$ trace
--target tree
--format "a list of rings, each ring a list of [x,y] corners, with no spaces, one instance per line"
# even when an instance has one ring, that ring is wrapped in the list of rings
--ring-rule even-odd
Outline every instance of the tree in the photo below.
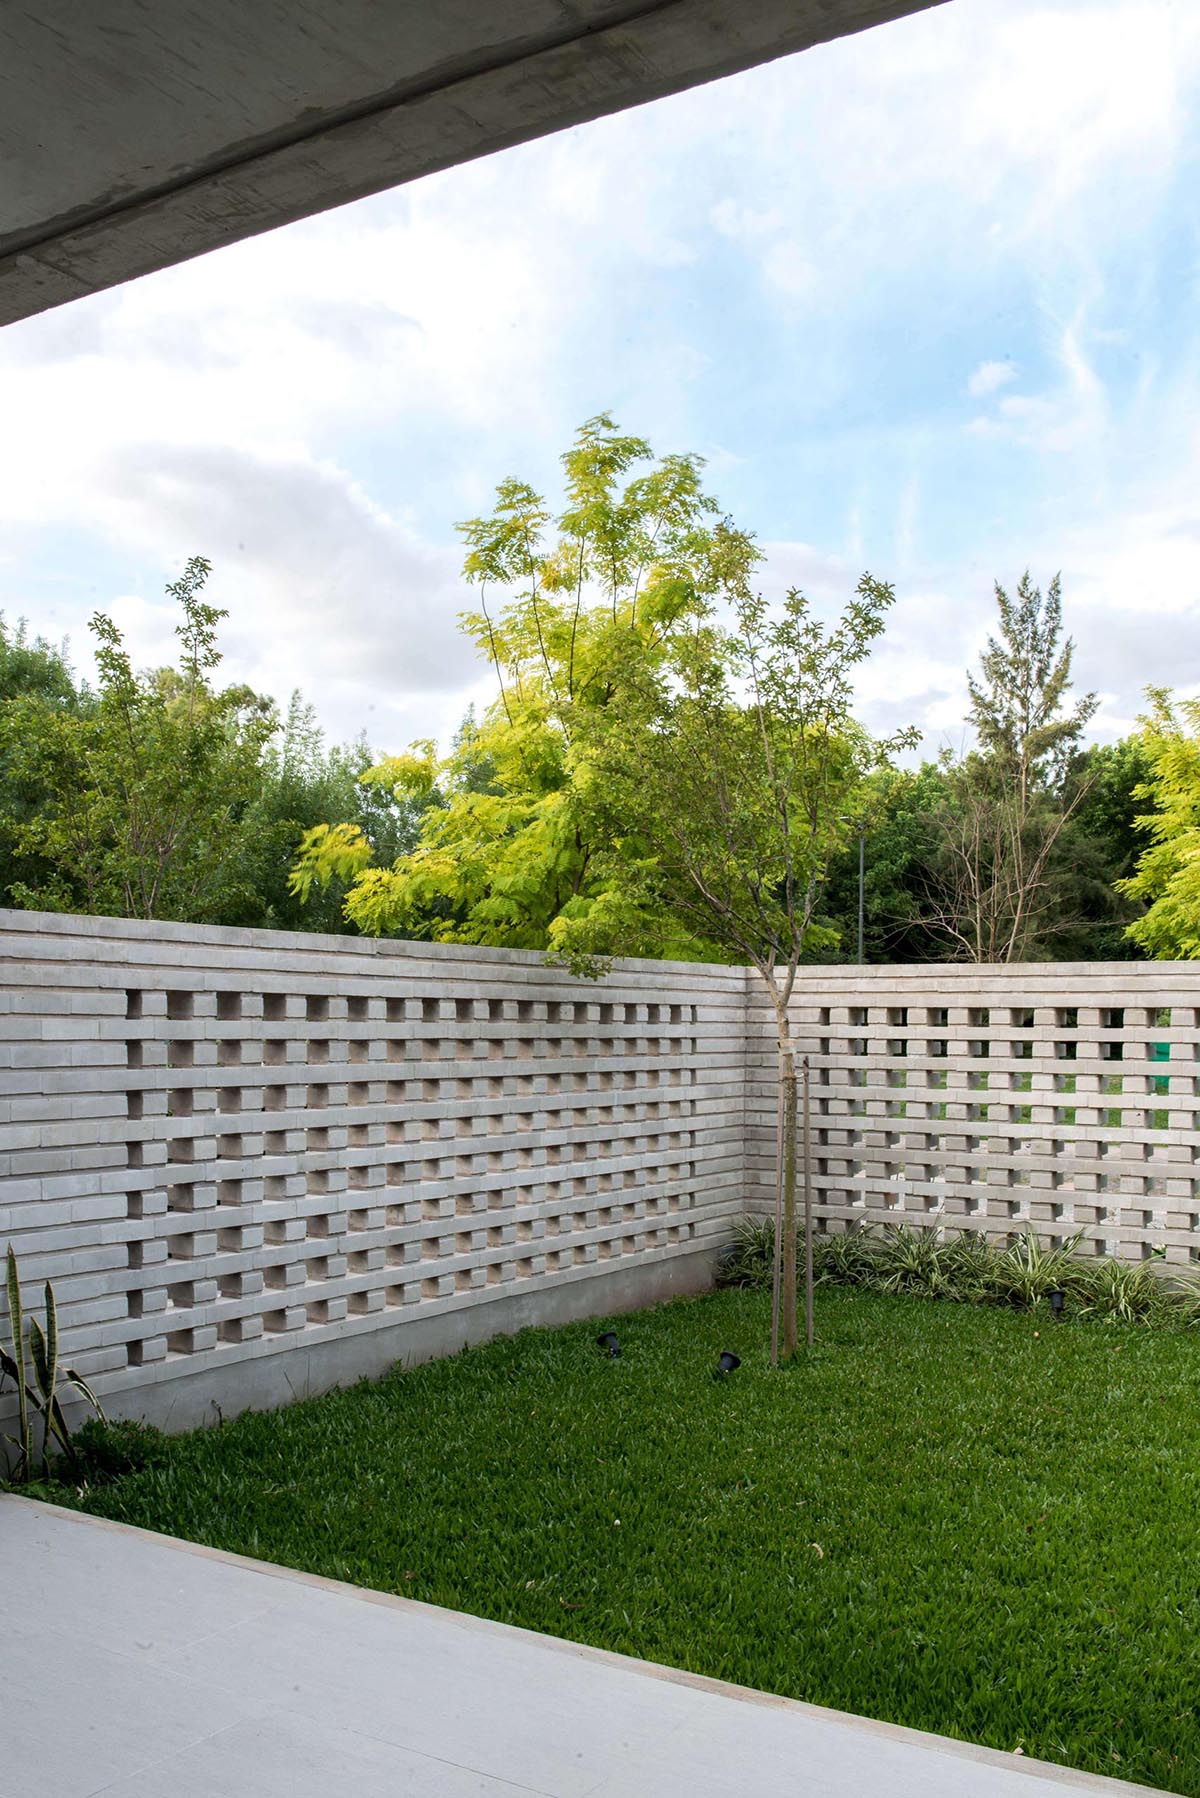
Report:
[[[1152,840],[1140,856],[1135,874],[1118,883],[1124,893],[1147,904],[1148,910],[1128,926],[1128,935],[1153,958],[1200,959],[1200,698],[1175,700],[1166,689],[1150,689],[1151,712],[1142,721],[1141,741],[1150,765],[1149,779],[1137,790],[1139,797],[1152,802],[1155,809],[1139,819]]]
[[[672,455],[653,463],[645,440],[621,435],[607,414],[586,423],[564,460],[567,504],[556,519],[534,489],[514,479],[501,484],[494,513],[465,523],[466,577],[479,588],[480,607],[463,621],[498,674],[499,695],[480,723],[441,761],[427,743],[382,763],[369,776],[399,795],[428,800],[415,850],[381,866],[361,832],[344,825],[317,828],[303,842],[293,882],[301,895],[338,875],[349,882],[344,910],[361,929],[547,950],[582,975],[599,975],[614,954],[658,954],[752,961],[771,995],[779,1052],[784,1353],[796,1343],[795,1261],[797,1061],[787,1013],[801,957],[835,938],[817,920],[818,901],[830,858],[847,839],[858,786],[882,753],[852,719],[850,678],[879,632],[893,593],[867,576],[836,626],[826,631],[798,591],[772,612],[750,586],[759,552],[702,491],[698,458]]]
[[[1083,799],[1083,789],[1065,793],[1066,774],[1098,700],[1090,693],[1068,706],[1074,643],[1062,640],[1061,583],[1056,575],[1044,596],[1025,572],[1013,600],[997,583],[995,590],[1000,622],[999,636],[989,637],[978,676],[968,675],[971,720],[979,746],[958,763],[945,759],[946,792],[936,817],[940,848],[931,871],[928,916],[954,955],[980,963],[1032,958],[1042,947],[1062,897],[1054,879],[1054,854],[1068,821]]]
[[[624,916],[634,953],[639,940],[622,897],[623,883],[636,880],[636,850],[613,841],[611,816],[587,771],[595,724],[627,684],[649,668],[669,665],[686,622],[731,597],[757,558],[750,538],[716,517],[716,506],[701,488],[699,458],[674,454],[653,462],[646,440],[620,433],[610,416],[588,420],[563,458],[566,503],[556,518],[533,488],[513,478],[500,483],[495,511],[459,526],[467,548],[464,572],[481,602],[462,622],[498,675],[499,695],[477,726],[472,719],[443,759],[428,742],[379,763],[364,779],[423,814],[416,846],[389,863],[378,856],[362,829],[345,823],[315,827],[302,842],[292,886],[302,898],[334,879],[346,881],[345,915],[362,931],[525,948],[552,948],[574,917],[596,905]],[[697,956],[709,949],[676,925],[670,940],[673,954]],[[653,941],[663,938],[660,920],[653,920]]]
[[[311,705],[296,691],[291,697],[279,737],[267,745],[261,765],[259,788],[248,809],[248,856],[240,895],[221,913],[221,923],[295,930],[337,932],[355,928],[344,919],[345,881],[335,877],[304,902],[293,889],[290,876],[300,844],[308,832],[322,823],[349,828],[362,835],[376,857],[387,861],[413,847],[421,818],[416,805],[395,803],[387,791],[362,780],[378,759],[363,736],[352,744],[327,744]]]
[[[946,797],[947,780],[938,764],[926,761],[916,770],[885,765],[870,775],[856,804],[857,823],[848,848],[834,854],[822,896],[820,917],[838,936],[836,959],[846,963],[856,959],[859,885],[858,831],[863,837],[864,960],[868,963],[910,963],[943,959],[946,946],[927,924],[927,871],[938,847],[935,818]]]
[[[1000,617],[1000,638],[990,637],[981,661],[979,679],[967,674],[971,703],[969,718],[977,733],[980,750],[1028,797],[1038,788],[1053,789],[1059,785],[1084,728],[1094,714],[1098,702],[1095,694],[1085,695],[1066,711],[1075,644],[1071,638],[1062,643],[1061,577],[1055,574],[1044,596],[1032,583],[1028,569],[1019,580],[1015,602],[997,582],[994,590]]]
[[[133,917],[202,920],[220,915],[244,889],[244,872],[253,825],[248,812],[259,786],[263,749],[278,726],[272,705],[243,687],[214,691],[209,676],[220,660],[215,631],[224,613],[200,597],[211,567],[196,556],[166,591],[182,609],[180,666],[138,675],[113,620],[98,612],[89,623],[97,642],[98,689],[93,704],[77,711],[27,691],[4,707],[0,741],[15,776],[46,794],[43,810],[14,831],[18,851],[40,856],[51,872],[43,881],[18,883],[13,894],[19,904]]]
[[[1054,960],[1106,960],[1134,958],[1141,952],[1125,931],[1145,906],[1120,889],[1119,883],[1131,874],[1148,840],[1137,819],[1147,806],[1134,795],[1149,780],[1150,764],[1140,737],[1133,736],[1113,744],[1088,746],[1071,756],[1056,800],[1068,814],[1047,862],[1037,951]],[[931,869],[945,875],[945,838],[963,823],[956,815],[966,785],[961,764],[925,762],[916,770],[886,767],[868,779],[861,802],[864,831],[865,961],[911,963],[946,959],[947,934],[936,927],[937,908],[946,896],[931,877]],[[838,933],[837,960],[853,961],[856,951],[858,892],[858,843],[854,841],[832,861],[819,918]]]
[[[91,695],[77,684],[64,647],[56,647],[40,637],[30,638],[24,619],[11,631],[0,614],[0,905],[15,903],[15,889],[53,880],[56,870],[31,846],[29,826],[42,815],[50,798],[43,784],[27,766],[19,742],[11,749],[3,722],[14,706],[36,703],[47,711],[76,713],[90,705]],[[64,896],[70,896],[76,889],[69,877],[63,883]]]
[[[1055,960],[1116,960],[1137,958],[1142,952],[1127,930],[1145,910],[1144,900],[1130,895],[1124,887],[1149,843],[1144,792],[1151,777],[1151,766],[1142,737],[1136,734],[1111,744],[1091,745],[1074,757],[1065,777],[1063,791],[1069,815],[1054,854],[1054,884],[1061,898],[1059,917],[1050,921],[1046,941]]]
[[[853,832],[852,812],[869,771],[911,736],[903,732],[889,744],[874,743],[854,720],[852,678],[883,628],[893,589],[866,576],[833,628],[822,626],[803,593],[793,589],[774,611],[743,581],[732,595],[733,627],[724,627],[712,606],[698,608],[669,665],[644,665],[593,724],[587,779],[603,791],[616,843],[636,845],[636,881],[626,872],[620,908],[598,900],[567,915],[554,941],[558,954],[586,968],[588,956],[622,949],[629,918],[642,938],[652,918],[673,919],[728,958],[751,963],[764,984],[775,1021],[778,1083],[776,1320],[782,1300],[782,1355],[787,1359],[797,1347],[796,1150],[800,1085],[789,1011],[801,960],[831,940],[817,914],[830,860]],[[805,1105],[806,1339],[812,1341],[812,1228],[807,1193],[808,1139]]]
[[[80,702],[80,694],[71,669],[66,646],[56,647],[40,636],[30,639],[26,619],[19,620],[15,629],[11,629],[0,613],[0,705],[22,696],[36,695],[53,704],[76,710]]]

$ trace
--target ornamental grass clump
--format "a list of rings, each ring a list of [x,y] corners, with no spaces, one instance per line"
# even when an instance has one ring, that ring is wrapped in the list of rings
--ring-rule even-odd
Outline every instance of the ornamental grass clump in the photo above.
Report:
[[[989,1272],[993,1288],[991,1295],[994,1301],[1027,1310],[1056,1290],[1080,1295],[1089,1283],[1090,1275],[1086,1263],[1078,1256],[1082,1237],[1077,1233],[1059,1245],[1047,1245],[1033,1231],[1022,1234],[1002,1249],[990,1246]]]
[[[993,1241],[978,1231],[948,1237],[937,1226],[858,1226],[838,1234],[818,1237],[813,1254],[816,1284],[859,1287],[879,1294],[997,1305],[1026,1310],[1048,1303],[1052,1293],[1061,1292],[1072,1316],[1123,1323],[1200,1324],[1200,1284],[1158,1271],[1153,1262],[1131,1263],[1085,1253],[1082,1232],[1052,1245],[1030,1230],[1006,1242]],[[769,1288],[774,1256],[774,1227],[772,1219],[740,1219],[721,1263],[719,1279],[723,1286]]]
[[[1126,1263],[1105,1256],[1082,1265],[1086,1270],[1085,1276],[1075,1288],[1075,1307],[1081,1315],[1132,1323],[1148,1323],[1177,1321],[1194,1325],[1200,1322],[1200,1289],[1192,1282],[1169,1285],[1167,1278],[1155,1271],[1154,1262]]]

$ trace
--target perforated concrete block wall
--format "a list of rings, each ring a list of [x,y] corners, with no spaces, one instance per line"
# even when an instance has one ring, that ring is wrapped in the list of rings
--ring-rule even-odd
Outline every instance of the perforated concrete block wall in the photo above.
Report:
[[[50,1277],[61,1307],[64,1354],[115,1408],[174,1422],[282,1398],[518,1325],[613,1309],[708,1284],[714,1251],[743,1207],[744,977],[741,969],[625,963],[599,984],[574,979],[531,954],[10,913],[0,913],[0,1057],[4,1062],[0,1154],[0,1243],[14,1243],[30,1304]]]
[[[815,968],[803,970],[792,1011],[793,1033],[811,1065],[814,1204],[819,1228],[838,1231],[860,1222],[930,1224],[1003,1236],[1033,1228],[1054,1242],[1082,1232],[1085,1251],[1190,1267],[1200,1259],[1200,965],[1192,963]],[[757,997],[752,1002],[748,1183],[759,1211],[773,1205],[775,1027]]]
[[[0,1242],[18,1250],[29,1304],[49,1277],[60,1302],[64,1357],[95,1382],[110,1409],[175,1424],[274,1402],[514,1328],[627,1308],[707,1285],[734,1216],[773,1204],[774,1030],[757,978],[743,968],[626,962],[599,983],[576,980],[532,954],[0,912]],[[1190,1265],[1200,1261],[1200,967],[1192,963],[804,969],[793,1006],[793,1031],[812,1068],[814,1193],[818,1227],[838,1231],[861,1221],[922,1223],[1006,1235],[1031,1227],[1056,1240],[1082,1231],[1090,1251]]]

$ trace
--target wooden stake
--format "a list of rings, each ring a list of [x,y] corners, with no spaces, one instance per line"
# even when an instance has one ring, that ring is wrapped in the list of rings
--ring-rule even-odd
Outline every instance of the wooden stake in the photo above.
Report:
[[[805,1316],[806,1344],[811,1349],[814,1339],[813,1221],[812,1216],[812,1162],[810,1064],[807,1054],[803,1059],[803,1116],[805,1268]]]
[[[781,1080],[784,1112],[783,1121],[783,1181],[781,1287],[781,1359],[786,1362],[795,1354],[797,1346],[797,1246],[798,1228],[797,1211],[798,1083],[794,1048],[789,1044],[781,1053]]]
[[[770,1362],[772,1367],[777,1367],[779,1356],[779,1333],[782,1272],[783,1186],[783,1147],[784,1111],[782,1087],[777,1080],[777,1116],[775,1173],[776,1177],[773,1254],[772,1302],[772,1324]]]

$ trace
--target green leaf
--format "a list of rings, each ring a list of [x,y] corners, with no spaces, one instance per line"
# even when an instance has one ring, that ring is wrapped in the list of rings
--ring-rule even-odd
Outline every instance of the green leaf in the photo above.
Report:
[[[16,1384],[18,1400],[18,1424],[23,1472],[27,1472],[32,1464],[32,1440],[25,1358],[23,1314],[17,1258],[10,1243],[6,1255],[6,1287],[10,1327],[12,1335],[12,1356],[5,1356],[6,1371]]]

